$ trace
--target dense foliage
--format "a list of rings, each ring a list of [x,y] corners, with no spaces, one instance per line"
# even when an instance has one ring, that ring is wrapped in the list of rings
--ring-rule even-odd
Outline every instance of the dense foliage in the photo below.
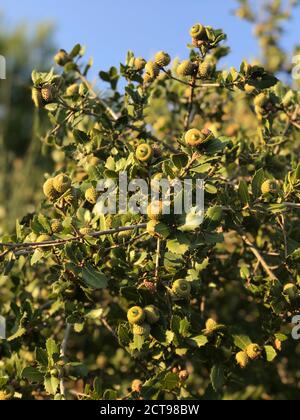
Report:
[[[291,320],[299,311],[300,218],[299,93],[281,82],[271,73],[283,68],[243,61],[239,69],[221,70],[220,60],[229,53],[223,31],[197,24],[191,28],[190,55],[185,61],[171,63],[171,56],[161,51],[149,62],[129,52],[125,64],[98,74],[110,87],[105,97],[99,95],[87,78],[92,63],[82,64],[83,48],[77,44],[71,52],[59,51],[55,57],[57,68],[47,73],[33,71],[33,101],[42,112],[47,111],[52,126],[42,141],[59,156],[56,171],[39,184],[45,196],[35,213],[17,223],[15,234],[1,237],[0,259],[1,315],[6,318],[8,338],[0,343],[0,399],[18,398],[25,399],[118,399],[294,399],[299,395],[299,346],[291,337]],[[130,179],[141,178],[150,183],[152,179],[205,179],[205,220],[195,213],[165,216],[149,207],[147,215],[122,214],[103,216],[97,210],[98,180],[115,180],[125,170]]]

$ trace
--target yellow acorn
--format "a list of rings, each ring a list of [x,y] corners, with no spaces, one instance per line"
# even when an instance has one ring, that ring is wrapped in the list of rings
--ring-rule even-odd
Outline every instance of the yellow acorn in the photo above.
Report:
[[[197,66],[192,62],[188,60],[186,60],[179,64],[179,65],[176,70],[178,75],[183,77],[190,76],[194,75],[197,68]]]
[[[51,223],[51,229],[53,233],[59,233],[62,229],[62,224],[60,220],[56,219],[54,219]]]
[[[208,129],[199,130],[197,129],[190,129],[185,135],[185,141],[188,145],[192,147],[196,147],[200,146],[203,142],[213,137],[213,132]]]
[[[137,306],[133,306],[127,313],[127,316],[129,323],[134,324],[143,324],[143,323],[145,320],[145,316],[146,316],[144,311],[141,307]]]
[[[182,299],[186,299],[190,297],[191,290],[191,286],[189,282],[185,280],[177,280],[173,283],[172,287],[172,291],[177,298]]]
[[[159,67],[156,63],[152,61],[148,61],[146,64],[145,69],[146,73],[148,73],[153,79],[157,78],[160,72],[160,68]]]
[[[61,175],[57,175],[53,180],[53,185],[56,191],[60,194],[64,194],[71,186],[71,182],[70,178],[67,175],[63,174],[59,174]]]
[[[32,90],[32,99],[34,103],[35,107],[40,108],[43,106],[41,90],[35,87],[33,87]]]
[[[71,59],[67,52],[65,50],[61,49],[54,57],[54,61],[60,66],[65,66],[69,61],[70,63]]]
[[[262,352],[261,348],[260,347],[258,344],[252,343],[246,349],[247,356],[252,360],[256,360],[257,359],[261,356]]]
[[[249,363],[249,358],[246,352],[242,351],[236,354],[236,360],[238,364],[242,369],[246,368]]]
[[[161,219],[163,214],[163,202],[161,201],[154,201],[150,203],[147,208],[147,214],[150,220],[155,220],[157,221]]]
[[[278,192],[278,184],[276,180],[266,180],[262,185],[261,190],[262,194],[274,194]]]
[[[144,69],[146,65],[146,63],[147,63],[145,59],[141,57],[136,57],[138,58],[135,58],[134,62],[134,66],[136,70],[140,71]]]
[[[205,28],[203,25],[198,23],[198,24],[193,25],[191,29],[190,28],[190,33],[191,37],[197,40],[207,40],[207,36]]]
[[[160,317],[159,309],[155,306],[153,305],[149,305],[145,307],[144,310],[146,317],[146,321],[151,325],[156,323],[159,321]]]
[[[43,186],[43,190],[44,194],[49,200],[54,201],[57,197],[58,199],[58,193],[54,187],[53,182],[53,178],[49,178],[44,184]]]
[[[51,85],[44,85],[41,90],[41,94],[42,98],[45,103],[49,103],[53,102],[55,96],[54,87]]]
[[[144,323],[140,325],[136,324],[133,325],[133,334],[135,335],[142,336],[146,338],[150,335],[151,329],[150,325]]]
[[[131,385],[131,388],[132,392],[141,393],[142,389],[143,383],[141,380],[137,379],[133,380],[133,381]]]
[[[153,150],[151,146],[145,143],[143,143],[137,147],[136,154],[137,159],[142,162],[147,162],[151,160],[153,156]]]
[[[87,201],[91,204],[95,205],[97,203],[98,195],[98,194],[95,188],[94,187],[90,187],[92,188],[87,189],[85,193],[85,197]]]
[[[159,51],[155,56],[155,63],[160,67],[164,67],[169,65],[171,61],[171,59],[170,55],[163,51]]]
[[[207,79],[211,76],[215,69],[215,66],[209,61],[203,61],[199,66],[198,72],[199,76],[203,79]]]
[[[86,227],[85,228],[81,228],[80,231],[79,231],[81,235],[86,236],[90,235],[93,231],[93,229]]]

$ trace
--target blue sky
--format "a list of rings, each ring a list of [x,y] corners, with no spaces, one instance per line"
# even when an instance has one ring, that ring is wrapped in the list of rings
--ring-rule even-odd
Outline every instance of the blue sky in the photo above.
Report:
[[[87,47],[87,56],[94,56],[95,68],[105,70],[111,65],[118,65],[124,58],[128,49],[132,49],[136,54],[149,58],[158,50],[166,50],[173,56],[186,57],[188,53],[186,46],[190,39],[188,33],[190,26],[197,22],[221,28],[228,34],[228,42],[232,48],[232,52],[225,64],[238,66],[242,59],[255,57],[258,53],[258,46],[252,36],[252,30],[251,26],[235,17],[232,12],[237,4],[236,0],[153,0],[149,1],[135,0],[62,0],[60,2],[51,0],[1,0],[0,8],[4,13],[7,21],[11,26],[25,20],[30,27],[41,21],[49,21],[54,23],[56,28],[56,42],[59,47],[69,49],[78,42]],[[288,33],[285,37],[284,42],[285,46],[290,47],[300,41],[298,36],[300,19],[299,7],[293,21],[288,24]]]

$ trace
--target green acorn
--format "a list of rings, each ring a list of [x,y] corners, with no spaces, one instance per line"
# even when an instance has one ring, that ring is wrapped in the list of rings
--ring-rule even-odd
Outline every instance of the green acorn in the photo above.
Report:
[[[45,103],[49,103],[53,102],[55,96],[54,87],[51,85],[44,85],[41,90],[41,94],[42,98]]]
[[[146,317],[146,321],[151,325],[157,323],[160,319],[160,315],[159,310],[156,306],[152,305],[149,305],[145,307],[144,310]]]
[[[247,356],[252,360],[256,360],[257,359],[262,355],[262,351],[259,345],[254,343],[251,343],[246,349]]]
[[[57,197],[58,199],[58,193],[54,187],[53,182],[53,178],[49,178],[44,184],[43,186],[43,190],[44,194],[50,201],[54,201]]]
[[[194,63],[188,60],[186,60],[179,64],[179,65],[176,70],[178,75],[179,76],[183,77],[190,76],[194,75],[197,68]]]
[[[153,79],[157,78],[160,72],[160,68],[159,67],[156,63],[152,61],[148,61],[146,64],[145,69],[146,73],[148,73]]]
[[[189,282],[185,280],[177,280],[173,283],[172,287],[172,291],[175,296],[180,299],[186,299],[190,297],[191,291],[191,286]]]
[[[155,56],[155,63],[160,67],[165,67],[169,65],[171,61],[171,59],[170,55],[163,51],[159,51]]]
[[[65,50],[61,49],[54,57],[54,61],[55,61],[57,65],[61,66],[65,66],[67,63],[71,61],[71,59],[69,55]]]
[[[138,306],[134,306],[127,312],[127,316],[129,323],[134,324],[142,324],[145,320],[145,314],[144,310],[140,307]]]
[[[54,219],[51,223],[51,229],[53,233],[57,233],[61,232],[62,228],[63,228],[62,225],[61,221],[57,219]]]
[[[295,300],[299,296],[299,292],[297,287],[296,285],[292,283],[289,283],[284,286],[284,291],[283,291],[285,296],[289,297],[291,300]]]
[[[197,40],[203,40],[201,41],[207,40],[207,36],[205,28],[203,25],[198,23],[198,24],[193,25],[191,29],[190,28],[190,33],[191,37]]]
[[[153,156],[153,150],[151,146],[145,143],[143,143],[137,147],[136,153],[136,157],[139,161],[143,162],[147,162],[151,160]]]
[[[210,222],[212,222],[217,223],[221,221],[223,213],[223,208],[220,206],[213,206],[208,209],[206,215]]]
[[[151,330],[151,329],[150,325],[144,323],[140,325],[136,324],[133,325],[133,334],[136,335],[145,337],[145,338],[149,337]]]
[[[90,187],[92,188],[87,189],[85,193],[85,198],[90,204],[95,205],[97,203],[98,195],[98,194],[95,188],[94,187]]]
[[[59,174],[61,175],[57,175],[53,180],[53,185],[55,189],[60,195],[64,194],[67,190],[71,188],[71,181],[70,179],[67,175],[63,174]]]
[[[44,105],[43,104],[41,91],[42,90],[35,87],[33,87],[32,90],[32,99],[36,108],[40,108]]]
[[[236,355],[236,360],[238,364],[242,369],[246,368],[249,363],[249,358],[246,352],[242,351]]]
[[[261,190],[262,194],[276,194],[278,191],[278,184],[276,180],[266,180],[262,185]]]
[[[138,58],[135,58],[134,62],[134,66],[136,70],[140,71],[144,69],[146,65],[146,63],[147,63],[145,59],[141,57],[136,57]]]

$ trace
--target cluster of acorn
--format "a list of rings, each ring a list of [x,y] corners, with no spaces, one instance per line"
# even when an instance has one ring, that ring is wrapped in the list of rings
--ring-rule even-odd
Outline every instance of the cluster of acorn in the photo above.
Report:
[[[150,334],[151,330],[151,326],[157,323],[160,319],[160,314],[159,309],[153,305],[149,305],[144,308],[139,306],[135,306],[129,309],[127,313],[127,318],[129,322],[132,326],[132,330],[134,335],[142,336],[148,338]]]
[[[262,350],[261,348],[258,344],[252,343],[244,350],[236,354],[236,361],[239,366],[243,369],[246,368],[251,360],[256,360],[260,358],[262,354]]]
[[[145,71],[143,78],[144,84],[146,85],[151,83],[158,78],[159,75],[161,70],[162,69],[170,64],[171,60],[171,58],[169,54],[163,51],[159,51],[155,56],[154,60],[151,60],[147,62],[143,59],[138,57],[135,61],[135,66],[137,70],[139,70],[144,69]]]
[[[215,73],[216,69],[216,61],[214,57],[209,54],[202,62],[197,61],[185,60],[179,64],[176,70],[178,76],[182,77],[193,76],[197,76],[201,79],[208,79]],[[192,38],[192,42],[194,46],[199,47],[208,42],[209,40],[206,27],[199,23],[194,25],[190,30],[190,34]]]
[[[73,188],[71,180],[66,174],[60,174],[53,178],[49,178],[43,185],[43,190],[44,194],[49,201],[54,202],[60,199],[61,205],[76,205],[78,198],[79,193],[77,189]]]

